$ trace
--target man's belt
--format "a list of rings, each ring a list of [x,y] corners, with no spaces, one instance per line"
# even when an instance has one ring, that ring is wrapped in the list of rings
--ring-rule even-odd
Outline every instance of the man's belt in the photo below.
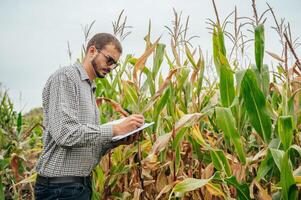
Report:
[[[90,181],[91,181],[92,175],[84,177],[74,176],[56,177],[46,177],[39,175],[37,175],[37,177],[36,181],[43,184],[56,183],[81,183],[85,184]]]

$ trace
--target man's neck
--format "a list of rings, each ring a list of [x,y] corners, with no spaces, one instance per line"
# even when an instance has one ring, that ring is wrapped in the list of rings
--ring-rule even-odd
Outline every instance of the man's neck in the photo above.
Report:
[[[95,73],[93,70],[93,68],[91,64],[91,62],[89,62],[85,60],[84,60],[82,64],[88,76],[90,81],[92,81],[96,78]]]

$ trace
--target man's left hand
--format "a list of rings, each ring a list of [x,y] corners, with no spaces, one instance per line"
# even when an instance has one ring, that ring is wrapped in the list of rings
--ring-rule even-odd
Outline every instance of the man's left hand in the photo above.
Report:
[[[119,144],[117,145],[128,145],[133,143],[134,142],[139,140],[140,134],[142,134],[142,131],[140,131],[132,135],[121,140],[116,142],[117,143]]]

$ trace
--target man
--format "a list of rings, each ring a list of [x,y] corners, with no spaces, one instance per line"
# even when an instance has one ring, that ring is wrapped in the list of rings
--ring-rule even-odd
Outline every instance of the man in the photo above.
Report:
[[[91,171],[99,162],[101,157],[110,149],[122,144],[131,144],[137,137],[137,135],[127,140],[120,143],[113,143],[111,137],[124,134],[137,128],[144,124],[144,116],[136,114],[132,115],[121,123],[116,125],[99,125],[99,112],[94,95],[95,87],[95,83],[93,82],[96,77],[103,78],[112,70],[117,67],[117,63],[122,52],[122,48],[120,43],[113,35],[106,33],[99,33],[92,37],[87,46],[85,58],[82,63],[77,63],[71,66],[61,68],[51,75],[46,84],[43,91],[43,100],[44,122],[45,129],[43,135],[44,148],[37,164],[36,169],[38,174],[35,186],[35,195],[36,199],[74,199],[78,200],[83,199],[87,200],[91,198]]]

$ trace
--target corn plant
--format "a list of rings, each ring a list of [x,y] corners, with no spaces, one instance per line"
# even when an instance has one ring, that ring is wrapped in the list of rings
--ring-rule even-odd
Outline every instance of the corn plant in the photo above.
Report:
[[[0,199],[29,199],[33,198],[33,188],[32,184],[34,180],[35,174],[33,169],[42,145],[40,137],[42,133],[41,128],[38,123],[32,126],[30,122],[26,122],[27,125],[24,124],[24,119],[22,113],[14,111],[13,105],[6,91],[4,93],[0,95],[1,102],[0,103],[0,167],[1,171],[0,178],[1,179],[0,186]]]
[[[254,64],[245,68],[228,58],[225,36],[225,23],[220,22],[216,6],[213,0],[217,22],[211,21],[213,48],[213,59],[218,81],[214,82],[204,75],[204,71],[210,69],[199,48],[194,48],[183,40],[179,15],[175,12],[174,27],[170,28],[172,56],[168,55],[165,44],[156,41],[150,42],[150,31],[148,32],[146,50],[141,57],[134,58],[129,54],[118,74],[107,79],[98,80],[98,95],[111,100],[109,104],[100,104],[101,111],[111,118],[101,116],[102,122],[119,117],[117,107],[125,108],[144,114],[147,121],[155,121],[154,127],[146,130],[141,141],[131,146],[118,148],[105,158],[95,174],[101,174],[101,178],[95,180],[95,185],[100,186],[97,190],[103,198],[136,199],[142,198],[153,199],[172,199],[180,197],[199,199],[217,198],[222,199],[236,198],[241,199],[259,198],[264,199],[278,198],[289,199],[297,199],[298,167],[301,150],[293,133],[297,133],[299,122],[294,102],[297,92],[293,93],[287,82],[277,82],[279,76],[289,77],[285,70],[272,74],[273,82],[270,81],[269,68],[264,62],[265,47],[264,20],[265,13],[272,12],[271,6],[259,17],[257,13],[255,1],[251,1],[255,19],[248,18],[253,29],[254,39]],[[161,67],[169,67],[169,73],[165,79],[160,72]],[[145,60],[153,54],[153,60],[151,68]],[[142,177],[138,174],[142,167]]]

